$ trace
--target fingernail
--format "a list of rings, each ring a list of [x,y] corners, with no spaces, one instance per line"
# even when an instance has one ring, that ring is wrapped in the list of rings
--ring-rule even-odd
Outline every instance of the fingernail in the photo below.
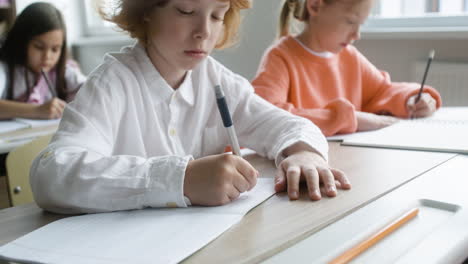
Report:
[[[294,198],[298,198],[298,192],[295,192],[295,191],[291,193],[291,196]]]

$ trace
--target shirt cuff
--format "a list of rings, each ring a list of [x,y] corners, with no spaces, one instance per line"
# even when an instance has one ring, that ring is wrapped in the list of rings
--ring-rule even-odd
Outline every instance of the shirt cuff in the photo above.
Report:
[[[193,160],[193,156],[178,157],[180,156],[166,156],[164,157],[159,157],[155,158],[150,169],[150,182],[147,193],[145,195],[145,206],[152,207],[186,207],[191,205],[190,200],[184,196],[184,191],[183,193],[186,167],[189,161]]]

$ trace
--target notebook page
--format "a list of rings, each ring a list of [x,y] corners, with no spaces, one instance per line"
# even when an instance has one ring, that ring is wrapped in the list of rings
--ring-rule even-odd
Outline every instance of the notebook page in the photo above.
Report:
[[[428,118],[409,120],[402,120],[397,123],[385,128],[363,135],[352,137],[343,141],[343,145],[366,146],[415,150],[422,150],[461,153],[468,153],[468,108],[458,108],[454,112],[452,108],[444,111],[437,112],[432,116]]]
[[[237,200],[227,205],[218,207],[197,207],[162,209],[150,209],[86,215],[72,217],[59,220],[26,235],[0,248],[0,258],[38,263],[178,263],[207,244],[242,219],[247,212],[274,194],[273,179],[269,178],[259,178],[257,185],[252,191],[244,194]]]

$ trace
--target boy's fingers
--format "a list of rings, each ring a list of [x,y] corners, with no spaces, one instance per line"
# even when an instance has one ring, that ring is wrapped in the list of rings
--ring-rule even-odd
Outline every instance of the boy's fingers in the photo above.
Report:
[[[290,166],[287,170],[286,174],[287,182],[287,186],[288,194],[291,200],[297,200],[299,197],[299,193],[300,173],[300,168],[296,166]]]
[[[247,182],[249,187],[245,190],[249,190],[253,188],[256,184],[258,175],[258,171],[247,161],[241,157],[237,157],[239,158],[236,163],[236,168],[237,170]]]
[[[241,192],[239,192],[236,188],[232,187],[234,188],[230,188],[227,193],[228,199],[229,197],[229,202],[235,200],[239,197]]]
[[[320,178],[324,184],[325,190],[325,194],[326,192],[327,196],[332,197],[336,196],[337,193],[335,183],[335,179],[333,173],[329,170],[331,169],[325,168],[327,169],[320,169],[318,170]]]
[[[338,189],[339,188],[344,189],[349,189],[351,188],[351,184],[347,177],[346,177],[344,172],[340,170],[332,168],[331,170],[334,176],[335,180],[339,182],[340,184],[340,186],[336,185]]]
[[[249,183],[242,175],[238,174],[234,177],[233,181],[233,185],[236,190],[240,193],[242,193],[250,189],[250,185]]]
[[[309,196],[312,200],[319,200],[321,199],[320,186],[320,182],[318,173],[316,169],[314,168],[305,168],[304,170],[303,168],[303,173],[306,180]]]
[[[283,192],[286,188],[286,177],[284,171],[281,167],[277,169],[277,170],[275,178],[275,191],[278,192]]]

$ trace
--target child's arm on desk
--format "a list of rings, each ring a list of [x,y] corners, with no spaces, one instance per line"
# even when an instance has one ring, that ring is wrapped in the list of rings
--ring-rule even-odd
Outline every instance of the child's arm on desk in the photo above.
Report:
[[[66,104],[65,102],[57,98],[53,98],[52,100],[41,105],[35,104],[31,104],[6,100],[0,100],[0,119],[22,118],[37,119],[55,119],[61,117]]]

